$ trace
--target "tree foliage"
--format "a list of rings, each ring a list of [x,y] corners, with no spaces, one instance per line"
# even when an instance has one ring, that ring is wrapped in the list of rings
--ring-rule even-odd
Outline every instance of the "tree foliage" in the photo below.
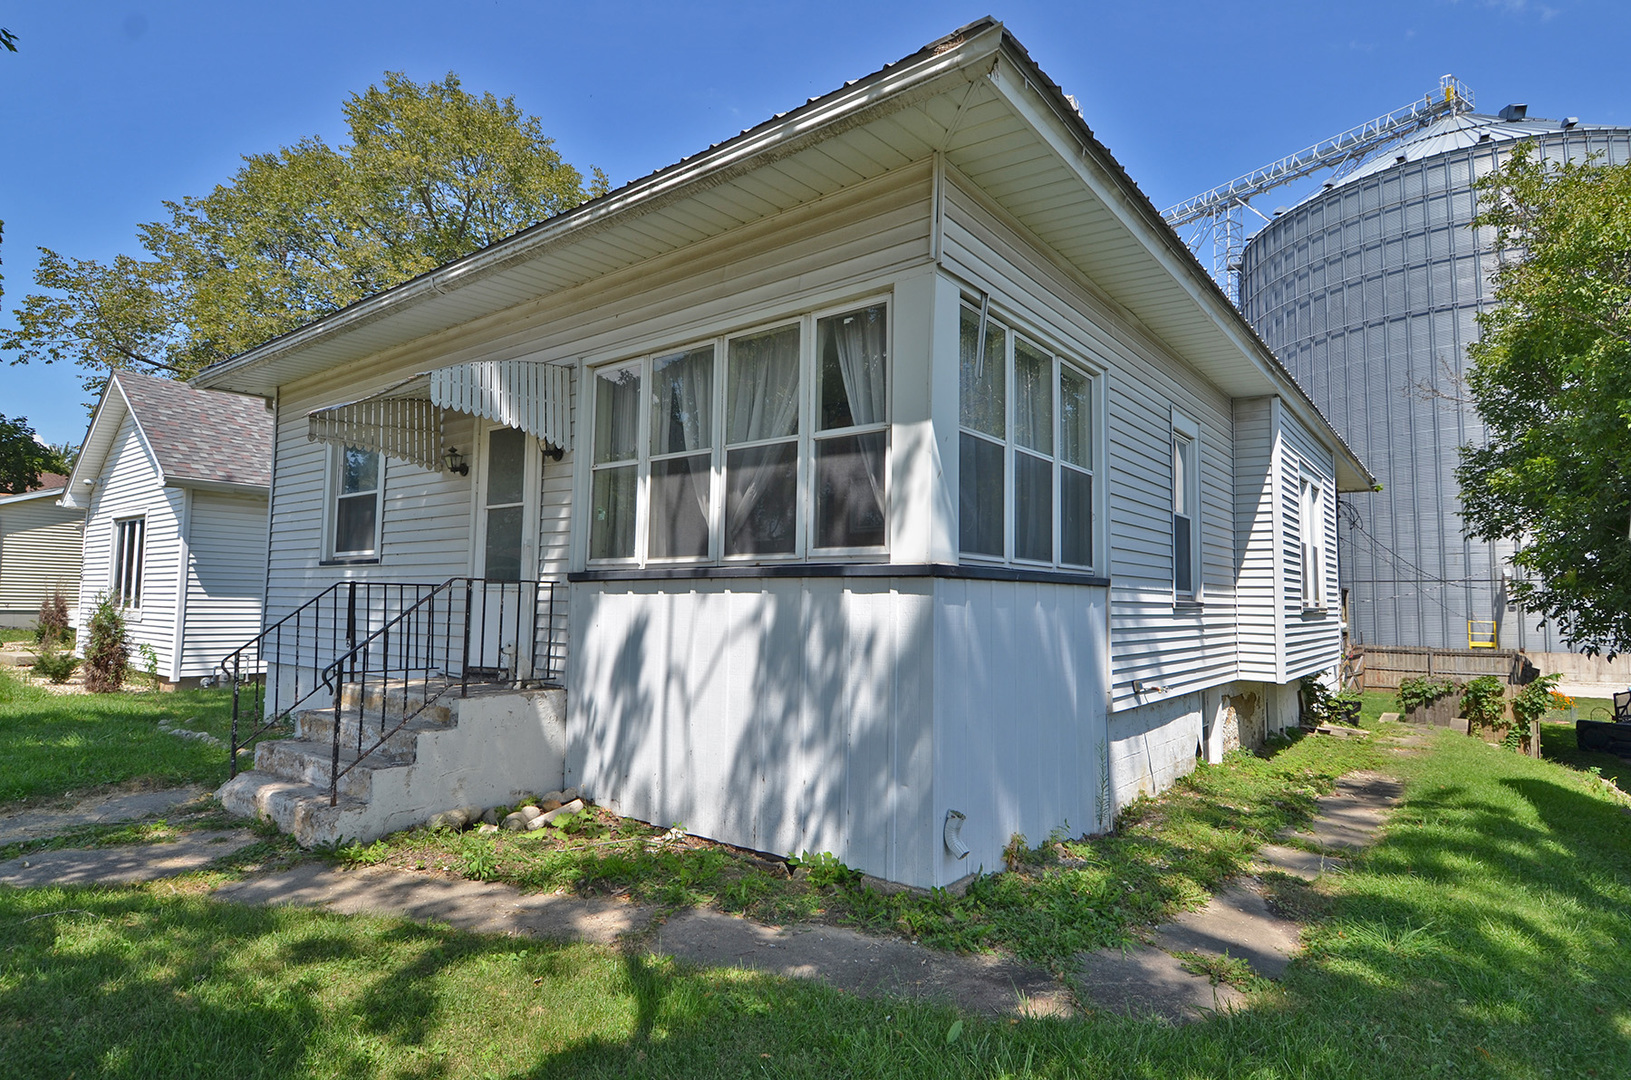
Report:
[[[119,255],[108,263],[76,259],[42,247],[35,280],[40,290],[17,306],[15,328],[0,332],[0,348],[15,352],[15,362],[73,362],[88,369],[87,387],[98,388],[111,367],[128,367],[182,378],[330,312],[499,240],[608,189],[606,176],[595,169],[589,182],[557,153],[536,117],[525,114],[511,98],[465,92],[455,74],[421,86],[399,73],[387,73],[382,84],[350,97],[343,107],[350,143],[335,148],[315,136],[273,152],[247,156],[231,180],[205,195],[164,203],[168,218],[139,226],[141,256]]]
[[[1496,276],[1496,307],[1480,316],[1481,340],[1471,347],[1467,386],[1486,431],[1486,443],[1463,447],[1458,471],[1466,532],[1474,538],[1515,541],[1520,574],[1509,594],[1520,606],[1547,618],[1570,644],[1590,652],[1631,650],[1631,168],[1587,163],[1547,164],[1520,149],[1503,167],[1482,180],[1476,225],[1490,227],[1503,257]]]
[[[67,472],[67,464],[59,450],[40,444],[26,418],[9,419],[0,413],[0,495],[21,494],[37,485],[42,473]]]

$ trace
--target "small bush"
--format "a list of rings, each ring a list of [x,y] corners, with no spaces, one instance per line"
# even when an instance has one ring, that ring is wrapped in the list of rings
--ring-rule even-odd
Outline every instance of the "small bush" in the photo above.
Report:
[[[69,635],[69,613],[66,601],[60,589],[54,589],[50,596],[42,600],[38,614],[35,635],[36,643],[43,649],[66,643]]]
[[[128,665],[130,652],[125,619],[119,606],[108,596],[102,594],[97,600],[88,628],[88,638],[84,650],[87,673],[86,688],[95,693],[115,692],[121,689]]]
[[[1415,677],[1402,680],[1398,689],[1397,698],[1401,712],[1407,713],[1413,709],[1430,705],[1434,702],[1455,692],[1458,688],[1454,682],[1444,679],[1424,677]]]
[[[1502,724],[1506,713],[1506,705],[1502,683],[1496,676],[1488,675],[1478,677],[1467,684],[1462,701],[1462,713],[1474,727],[1484,727],[1493,728]]]
[[[47,638],[42,644],[31,670],[55,684],[65,683],[72,677],[80,662],[78,658],[60,648],[54,638]]]

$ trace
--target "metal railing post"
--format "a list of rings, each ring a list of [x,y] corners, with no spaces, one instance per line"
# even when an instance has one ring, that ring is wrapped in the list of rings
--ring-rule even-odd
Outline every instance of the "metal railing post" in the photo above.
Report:
[[[461,675],[461,697],[468,697],[468,681],[470,649],[471,611],[473,588],[473,580],[467,578],[465,592],[465,609]]]

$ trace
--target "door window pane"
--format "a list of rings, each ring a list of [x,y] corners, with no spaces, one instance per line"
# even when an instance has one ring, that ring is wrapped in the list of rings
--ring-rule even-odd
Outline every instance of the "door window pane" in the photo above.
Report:
[[[960,550],[965,553],[1002,557],[1004,553],[1004,449],[1002,445],[965,432],[960,435],[960,516]]]
[[[1184,515],[1174,514],[1173,519],[1174,565],[1174,589],[1179,594],[1193,594],[1193,536],[1191,520]]]
[[[980,319],[976,311],[965,307],[961,309],[960,336],[960,425],[999,438],[1005,437],[1005,401],[1006,331],[999,325],[988,319],[983,356],[979,352],[978,340]]]
[[[598,370],[596,374],[594,463],[633,460],[637,454],[639,393],[640,383],[640,364],[636,362]]]
[[[337,554],[354,554],[372,552],[376,534],[376,499],[373,493],[364,495],[341,497],[337,504],[335,550]]]
[[[713,348],[709,346],[654,359],[652,366],[652,416],[650,452],[654,457],[709,448],[712,443],[711,411],[713,400]]]
[[[798,431],[799,391],[799,329],[796,324],[729,340],[729,366],[727,438],[731,444],[794,436]]]
[[[1089,470],[1092,466],[1092,407],[1091,384],[1086,376],[1062,363],[1060,382],[1060,460]]]
[[[1053,451],[1052,389],[1053,383],[1052,358],[1021,338],[1015,338],[1015,385],[1016,393],[1015,414],[1016,440],[1019,445],[1051,455]]]
[[[1093,475],[1064,466],[1061,470],[1061,562],[1078,567],[1091,567],[1093,562]]]
[[[590,559],[631,558],[634,553],[635,524],[636,468],[631,466],[596,470],[593,475],[592,515],[590,537]]]
[[[1015,483],[1015,558],[1051,562],[1053,549],[1052,461],[1019,452],[1016,456]]]
[[[797,442],[786,442],[772,445],[729,451],[726,462],[725,553],[729,555],[790,553],[795,550],[797,479]]]
[[[517,429],[506,427],[491,430],[488,440],[487,482],[486,502],[488,506],[514,505],[522,502],[524,488],[526,435]]]
[[[375,452],[346,446],[343,453],[341,494],[350,494],[375,491],[378,486],[379,455]]]
[[[875,431],[857,435],[823,440],[816,443],[816,546],[826,548],[877,547],[884,545],[886,535],[885,466],[888,435],[886,431]]]
[[[818,429],[823,430],[880,423],[886,418],[886,307],[878,306],[818,320],[816,334],[819,371],[819,400]]]
[[[483,567],[486,579],[502,581],[517,581],[521,579],[522,539],[524,516],[523,507],[516,505],[488,510]]]
[[[653,462],[651,468],[651,512],[649,536],[649,555],[653,558],[701,557],[708,555],[708,508],[711,470],[709,454],[701,454],[683,458],[674,458]]]

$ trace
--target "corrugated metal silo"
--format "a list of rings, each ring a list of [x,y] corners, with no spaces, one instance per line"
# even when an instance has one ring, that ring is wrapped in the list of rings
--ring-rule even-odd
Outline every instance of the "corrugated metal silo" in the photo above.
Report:
[[[1491,304],[1491,274],[1496,263],[1487,229],[1478,236],[1467,226],[1475,210],[1474,181],[1496,167],[1519,141],[1531,142],[1542,158],[1631,162],[1631,129],[1524,119],[1514,106],[1498,117],[1470,113],[1446,118],[1276,217],[1248,242],[1241,265],[1240,296],[1245,315],[1384,485],[1382,492],[1343,499],[1338,528],[1342,585],[1348,592],[1351,635],[1361,643],[1467,648],[1469,620],[1495,620],[1500,647],[1552,652],[1565,648],[1546,628],[1506,607],[1504,580],[1510,548],[1463,539],[1455,476],[1459,445],[1482,438],[1476,413],[1455,399],[1468,345],[1477,336],[1475,313]]]

